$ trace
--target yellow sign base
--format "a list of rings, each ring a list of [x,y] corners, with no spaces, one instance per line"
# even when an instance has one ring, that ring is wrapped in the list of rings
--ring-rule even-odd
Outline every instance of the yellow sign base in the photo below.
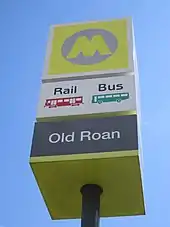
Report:
[[[74,219],[81,218],[81,198],[80,188],[85,184],[97,184],[103,188],[103,192],[101,196],[101,203],[100,216],[103,217],[128,216],[135,215],[144,215],[145,213],[143,194],[140,167],[139,156],[138,151],[123,151],[119,152],[112,152],[92,154],[70,155],[39,157],[30,157],[30,164],[45,202],[49,211],[50,215],[53,220],[62,219]]]

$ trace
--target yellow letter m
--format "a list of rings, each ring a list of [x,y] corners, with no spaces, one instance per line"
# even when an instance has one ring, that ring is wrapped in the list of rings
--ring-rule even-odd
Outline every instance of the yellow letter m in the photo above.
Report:
[[[93,56],[97,50],[100,54],[101,55],[112,54],[110,50],[105,42],[105,41],[101,35],[95,35],[97,36],[93,36],[93,37],[90,41],[87,37],[83,36],[78,38],[75,43],[68,55],[67,58],[76,58],[78,54],[82,53],[85,56]]]

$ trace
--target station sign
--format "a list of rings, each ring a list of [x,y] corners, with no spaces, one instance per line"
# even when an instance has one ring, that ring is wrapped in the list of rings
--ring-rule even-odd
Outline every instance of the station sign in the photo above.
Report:
[[[128,18],[114,20],[60,25],[53,25],[50,32],[38,106],[32,141],[30,158],[29,162],[36,181],[52,220],[80,219],[81,215],[82,196],[79,189],[86,184],[96,184],[102,187],[104,192],[101,201],[100,218],[141,215],[145,215],[145,207],[142,180],[142,167],[140,120],[140,110],[138,101],[138,76],[132,19]]]
[[[131,115],[127,116],[118,116],[103,118],[81,119],[72,121],[50,122],[41,122],[35,123],[35,127],[33,139],[32,150],[31,156],[35,157],[42,156],[46,156],[65,155],[72,154],[95,153],[102,152],[129,151],[138,149],[137,130],[137,119],[136,115]]]
[[[130,74],[134,72],[133,53],[133,38],[132,21],[129,17],[128,18],[120,19],[108,21],[100,21],[94,22],[63,25],[55,25],[51,27],[51,30],[48,45],[44,73],[42,80],[45,81],[53,79],[73,77],[79,77],[111,73],[116,74],[114,73]]]
[[[117,76],[105,78],[100,78],[81,80],[76,80],[59,82],[47,83],[42,83],[40,98],[38,106],[37,117],[37,121],[45,118],[53,118],[57,117],[68,116],[92,114],[109,113],[113,112],[132,111],[136,111],[136,102],[135,79],[133,75],[127,76]]]

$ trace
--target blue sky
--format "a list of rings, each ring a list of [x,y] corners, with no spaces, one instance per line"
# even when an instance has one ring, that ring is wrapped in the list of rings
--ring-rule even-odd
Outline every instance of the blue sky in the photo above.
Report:
[[[169,149],[170,105],[169,99],[170,83],[169,69],[170,65],[169,57],[170,43],[170,2],[167,0],[160,1],[146,0],[137,1],[133,0],[121,0],[117,1],[105,0],[88,0],[84,1],[72,0],[73,1],[65,0],[60,1],[48,0],[24,1],[18,0],[14,1],[4,0],[0,0],[0,75],[1,79],[0,94],[1,111],[0,134],[0,141],[1,145],[0,158],[1,162],[0,169],[0,227],[48,227],[52,226],[67,227],[80,226],[80,221],[51,221],[48,213],[37,186],[28,163],[34,122],[35,121],[38,98],[46,48],[46,44],[50,25],[60,23],[119,18],[127,16],[132,16],[134,21],[137,53],[138,57],[141,93],[142,127],[142,132],[144,163],[144,182],[146,209],[147,215],[138,217],[115,218],[101,219],[101,227],[115,226],[120,227],[126,226],[127,227],[151,227],[170,226],[170,178],[169,180],[170,167],[169,163],[170,155]]]

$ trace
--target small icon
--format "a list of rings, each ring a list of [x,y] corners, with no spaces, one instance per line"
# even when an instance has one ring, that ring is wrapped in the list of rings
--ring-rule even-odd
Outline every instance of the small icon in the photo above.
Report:
[[[83,98],[82,96],[80,97],[74,97],[64,98],[48,99],[45,101],[45,103],[44,107],[53,108],[59,107],[70,106],[80,106],[78,105],[83,104]]]
[[[129,99],[129,93],[117,93],[115,94],[111,94],[93,95],[92,98],[92,103],[96,103],[100,104],[104,102],[115,102],[120,103],[121,101]]]

